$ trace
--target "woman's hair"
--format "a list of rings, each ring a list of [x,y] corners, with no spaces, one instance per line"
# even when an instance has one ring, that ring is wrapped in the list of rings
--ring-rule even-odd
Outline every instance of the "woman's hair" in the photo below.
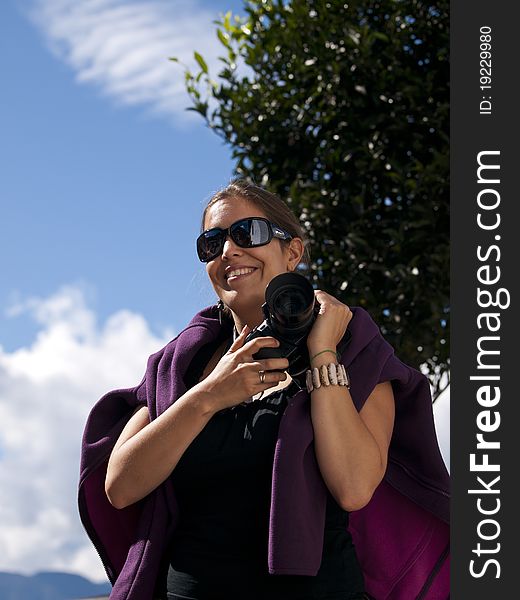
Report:
[[[304,244],[304,252],[300,264],[304,265],[308,268],[310,264],[309,242],[306,234],[295,215],[287,205],[280,197],[245,179],[236,179],[213,195],[206,206],[202,215],[201,232],[204,230],[204,225],[207,212],[209,208],[219,201],[225,199],[242,198],[254,205],[264,213],[269,220],[285,230],[293,237],[297,237],[301,238]],[[280,240],[281,243],[289,243],[289,241]]]

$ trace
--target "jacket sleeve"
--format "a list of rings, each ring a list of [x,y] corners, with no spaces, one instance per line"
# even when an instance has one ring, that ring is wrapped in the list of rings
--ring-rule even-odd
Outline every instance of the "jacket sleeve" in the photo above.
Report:
[[[135,525],[137,521],[139,508],[137,504],[122,510],[115,509],[109,502],[105,492],[105,478],[109,456],[120,434],[137,406],[142,403],[145,393],[144,377],[140,384],[133,388],[113,390],[104,395],[91,410],[84,431],[81,450],[78,507],[81,520],[102,561],[110,581],[114,582],[126,559],[127,550],[133,539]]]

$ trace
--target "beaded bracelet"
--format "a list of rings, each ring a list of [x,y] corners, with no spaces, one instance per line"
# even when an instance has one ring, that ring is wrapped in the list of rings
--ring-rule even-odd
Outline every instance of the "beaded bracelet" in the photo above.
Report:
[[[310,369],[306,371],[306,385],[308,393],[323,386],[337,385],[346,387],[350,390],[350,379],[343,364],[329,363],[328,365],[324,365]]]

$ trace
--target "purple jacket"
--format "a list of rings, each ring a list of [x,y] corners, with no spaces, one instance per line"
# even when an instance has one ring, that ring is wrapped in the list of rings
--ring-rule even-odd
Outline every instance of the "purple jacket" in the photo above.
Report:
[[[367,312],[355,306],[349,328],[353,336],[340,359],[350,374],[352,399],[359,411],[377,383],[391,380],[395,399],[396,415],[386,475],[367,506],[350,514],[349,526],[363,571],[368,592],[378,600],[447,600],[449,593],[449,477],[440,453],[435,433],[429,385],[425,376],[400,361]],[[125,509],[117,510],[110,505],[103,490],[108,457],[120,433],[137,405],[147,403],[151,419],[156,418],[186,391],[184,376],[197,352],[202,346],[215,340],[221,331],[216,308],[212,306],[201,311],[178,336],[149,358],[145,375],[138,387],[109,391],[92,409],[84,431],[79,484],[79,508],[81,519],[102,560],[113,587],[111,600],[151,600],[159,573],[164,567],[164,555],[176,527],[179,511],[171,479],[167,480],[141,501]],[[313,447],[313,433],[308,392],[301,390],[290,399],[280,424],[274,457],[268,553],[269,574],[316,575],[321,562],[326,506],[326,487],[319,470]]]

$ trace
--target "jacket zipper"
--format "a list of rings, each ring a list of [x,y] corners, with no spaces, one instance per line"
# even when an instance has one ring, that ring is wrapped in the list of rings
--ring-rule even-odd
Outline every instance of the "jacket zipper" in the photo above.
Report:
[[[434,579],[438,574],[444,563],[448,555],[449,551],[449,544],[441,554],[439,558],[434,566],[421,590],[415,600],[426,600],[426,595],[429,590],[430,589]]]
[[[87,522],[82,520],[82,523],[86,531],[94,546],[94,548],[99,557],[110,583],[113,587],[114,583],[112,579],[115,573],[115,571],[110,562],[107,555],[101,552],[102,545],[91,524],[90,517]],[[80,498],[79,503],[83,506],[84,514],[89,515],[84,504],[83,494]]]

